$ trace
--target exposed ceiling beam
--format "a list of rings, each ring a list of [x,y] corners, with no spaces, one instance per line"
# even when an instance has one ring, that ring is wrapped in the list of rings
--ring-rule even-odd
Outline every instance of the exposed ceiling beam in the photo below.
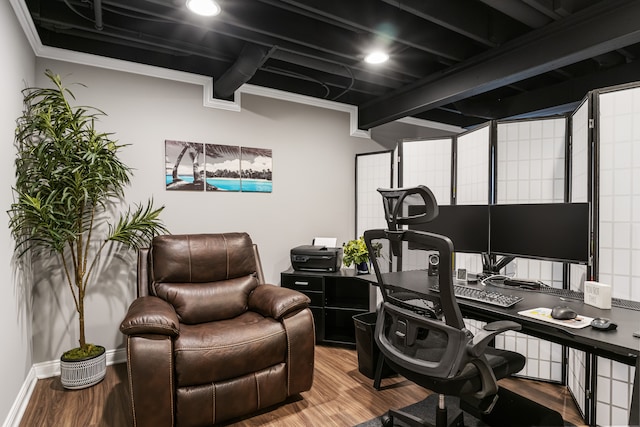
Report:
[[[322,0],[260,0],[276,7],[287,5],[293,6],[309,12],[316,16],[322,16],[334,22],[339,22],[351,31],[358,30],[367,33],[375,34],[382,43],[387,42],[393,38],[395,42],[416,49],[456,62],[461,61],[469,57],[473,51],[467,39],[441,27],[425,21],[411,14],[386,5],[376,5],[377,13],[381,13],[385,18],[381,23],[380,16],[371,14],[358,2],[345,1],[341,2],[329,2]],[[371,44],[375,40],[367,40],[362,38],[361,48]],[[423,28],[420,32],[413,31],[414,28]],[[330,32],[322,32],[324,38]],[[332,24],[333,29],[338,28]]]
[[[522,30],[517,26],[523,26],[512,19],[497,13],[492,9],[472,0],[454,0],[425,2],[424,0],[383,0],[384,2],[406,11],[423,19],[448,29],[489,47],[496,47]]]
[[[437,76],[429,76],[414,84],[391,93],[359,108],[359,128],[368,129],[404,117],[413,115],[506,85],[593,57],[640,41],[640,27],[636,21],[640,13],[640,2],[631,0],[619,0],[599,3],[576,14],[534,31],[502,46],[464,62]]]
[[[539,28],[551,22],[551,18],[519,0],[480,0],[485,4],[526,25],[532,28]]]
[[[463,114],[486,117],[490,119],[499,119],[517,116],[537,111],[546,110],[556,106],[563,106],[570,105],[583,99],[589,91],[615,85],[633,82],[637,80],[640,73],[640,62],[634,62],[587,75],[541,89],[517,95],[500,100],[491,100],[484,98],[480,100],[466,100],[455,103]]]

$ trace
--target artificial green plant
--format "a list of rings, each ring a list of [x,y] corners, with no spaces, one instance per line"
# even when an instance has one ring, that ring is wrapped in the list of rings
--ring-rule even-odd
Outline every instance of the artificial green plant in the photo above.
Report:
[[[343,263],[348,267],[352,264],[357,265],[369,261],[369,253],[363,237],[362,236],[357,239],[350,240],[343,245]],[[376,252],[376,255],[379,255],[379,252],[382,246],[380,243],[373,243],[373,248]]]
[[[24,112],[17,122],[15,144],[17,149],[14,200],[9,211],[9,224],[16,246],[16,254],[20,257],[31,251],[47,251],[58,256],[61,262],[64,276],[72,294],[79,321],[79,348],[72,352],[80,357],[86,357],[98,348],[87,343],[85,335],[85,309],[84,300],[88,286],[96,280],[92,276],[101,253],[108,243],[115,242],[137,250],[147,244],[153,236],[167,231],[159,217],[164,207],[154,209],[152,200],[119,214],[116,222],[112,221],[113,212],[119,208],[124,200],[124,189],[130,182],[131,170],[118,157],[119,150],[124,147],[112,139],[112,134],[99,132],[94,124],[104,113],[96,108],[70,105],[70,100],[75,100],[73,93],[63,85],[61,77],[48,70],[44,74],[53,84],[54,88],[28,88],[23,90]]]

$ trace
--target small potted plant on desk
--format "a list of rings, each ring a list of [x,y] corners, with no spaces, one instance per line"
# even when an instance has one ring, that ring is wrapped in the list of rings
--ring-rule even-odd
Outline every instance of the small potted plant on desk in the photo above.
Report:
[[[354,264],[358,274],[369,274],[369,253],[363,237],[362,236],[357,239],[351,240],[343,245],[343,261],[346,267],[348,267]],[[381,245],[380,243],[374,243],[374,249],[379,252]]]

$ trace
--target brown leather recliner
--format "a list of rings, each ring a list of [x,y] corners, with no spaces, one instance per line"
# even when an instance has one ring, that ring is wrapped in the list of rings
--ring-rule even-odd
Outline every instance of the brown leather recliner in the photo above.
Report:
[[[138,261],[138,297],[131,305],[120,329],[127,337],[127,362],[134,422],[135,426],[208,426],[224,420],[248,414],[283,401],[290,396],[310,389],[313,379],[315,334],[308,297],[296,291],[264,283],[260,260],[255,246],[247,233],[156,236],[151,247],[140,251]]]

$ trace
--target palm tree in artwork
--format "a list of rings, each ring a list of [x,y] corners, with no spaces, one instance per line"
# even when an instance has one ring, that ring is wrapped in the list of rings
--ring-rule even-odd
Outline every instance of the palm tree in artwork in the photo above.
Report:
[[[189,156],[191,158],[193,166],[193,172],[194,182],[201,180],[198,169],[199,169],[198,161],[197,161],[199,153],[203,152],[202,151],[202,144],[186,142],[183,142],[183,147],[182,149],[176,158],[175,164],[172,173],[173,183],[181,180],[178,174],[178,167],[181,162],[184,155],[188,150]]]
[[[199,154],[202,149],[202,145],[197,143],[197,147],[190,147],[189,151],[189,155],[192,161],[193,171],[193,180],[194,184],[202,181],[202,177],[199,172],[199,168],[198,157]]]

